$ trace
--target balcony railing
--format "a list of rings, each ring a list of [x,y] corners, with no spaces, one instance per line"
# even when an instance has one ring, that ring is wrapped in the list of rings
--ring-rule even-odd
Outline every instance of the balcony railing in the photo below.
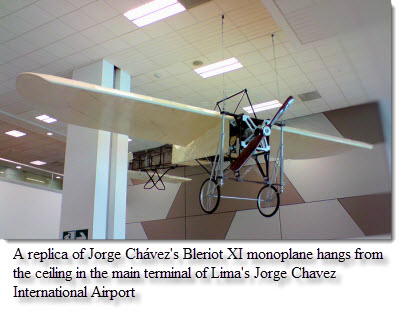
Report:
[[[2,158],[0,158],[0,178],[3,178],[35,185],[41,187],[54,189],[58,190],[62,190],[63,186],[63,181],[64,175],[58,173],[49,171],[32,166]]]

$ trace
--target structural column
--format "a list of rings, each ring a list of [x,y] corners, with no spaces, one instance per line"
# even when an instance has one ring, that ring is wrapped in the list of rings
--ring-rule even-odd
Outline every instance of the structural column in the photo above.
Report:
[[[67,142],[64,175],[64,181],[60,227],[60,237],[62,238],[65,231],[88,229],[88,239],[125,239],[127,172],[128,137],[124,135],[86,128],[73,125],[68,125]],[[74,70],[72,79],[126,91],[130,91],[130,76],[106,61],[104,60]]]

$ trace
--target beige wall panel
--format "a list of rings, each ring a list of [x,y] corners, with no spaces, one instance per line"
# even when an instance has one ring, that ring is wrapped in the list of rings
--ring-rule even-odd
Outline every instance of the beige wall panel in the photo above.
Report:
[[[340,239],[364,236],[364,234],[342,206],[337,200],[322,201],[293,205],[282,206],[280,209],[281,222],[283,239],[288,239],[292,240],[301,239]]]
[[[215,239],[219,240],[224,239],[228,231],[232,221],[235,214],[233,211],[228,213],[214,214],[209,215],[186,217],[186,239]]]
[[[125,233],[126,231],[126,235],[125,239],[128,240],[146,240],[148,239],[146,234],[141,224],[142,223],[127,223]]]
[[[226,239],[240,240],[244,239],[248,240],[265,239],[269,239],[280,240],[281,238],[279,218],[278,214],[272,217],[265,217],[260,214],[258,210],[252,210],[240,211],[236,212],[235,216],[232,222],[228,232],[226,236]]]
[[[185,218],[177,218],[171,219],[158,220],[142,222],[142,225],[147,236],[149,240],[178,240],[185,239]]]
[[[310,160],[289,160],[285,161],[285,173],[299,193],[306,202],[339,198],[379,193],[391,192],[391,180],[386,161],[385,150],[383,144],[374,145],[374,150],[365,150],[359,149],[336,156],[326,158]]]
[[[143,185],[129,186],[127,192],[127,210],[126,221],[127,223],[160,219],[165,219],[169,211],[181,184],[171,183],[165,183],[166,189],[162,191],[154,188],[152,189],[144,189]]]

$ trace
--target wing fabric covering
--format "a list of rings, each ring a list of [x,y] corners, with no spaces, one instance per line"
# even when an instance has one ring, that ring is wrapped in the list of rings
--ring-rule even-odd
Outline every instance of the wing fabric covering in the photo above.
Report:
[[[49,75],[32,73],[23,73],[17,77],[17,91],[40,112],[67,123],[90,128],[125,134],[133,138],[145,139],[162,143],[186,146],[201,136],[211,128],[220,126],[222,118],[218,112],[151,97],[103,87],[78,81]]]

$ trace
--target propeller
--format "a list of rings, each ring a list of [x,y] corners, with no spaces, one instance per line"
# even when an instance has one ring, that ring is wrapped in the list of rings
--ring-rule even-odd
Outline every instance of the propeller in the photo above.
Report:
[[[270,129],[287,109],[294,100],[293,96],[289,96],[281,107],[275,115],[269,124],[265,125],[262,129],[257,129],[255,132],[255,137],[248,145],[240,154],[230,168],[234,172],[236,172],[242,168],[244,164],[245,164],[256,149],[262,140],[266,135],[265,133],[270,133]],[[267,127],[269,127],[268,131],[263,130]]]

